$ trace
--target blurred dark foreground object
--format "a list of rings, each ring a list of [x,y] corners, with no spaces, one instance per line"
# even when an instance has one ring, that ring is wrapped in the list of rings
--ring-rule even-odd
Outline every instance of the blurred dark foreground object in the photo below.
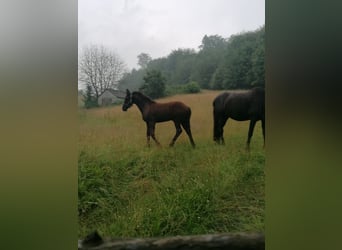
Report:
[[[101,237],[98,233],[99,232],[95,231],[86,236],[82,241],[79,241],[78,248],[79,249],[84,249],[84,247],[89,248],[89,247],[93,247],[101,245],[103,243],[103,239]]]
[[[120,239],[115,239],[103,241],[99,234],[95,231],[87,236],[84,240],[80,241],[79,242],[78,250],[85,250],[87,249],[92,250],[124,250],[128,249],[143,250],[159,250],[163,249],[168,250],[178,249],[183,250],[189,249],[194,250],[203,250],[207,249],[214,250],[224,249],[231,250],[265,250],[265,239],[264,234],[258,233],[237,233],[215,234],[206,235],[186,236],[179,236],[159,238],[142,238]]]

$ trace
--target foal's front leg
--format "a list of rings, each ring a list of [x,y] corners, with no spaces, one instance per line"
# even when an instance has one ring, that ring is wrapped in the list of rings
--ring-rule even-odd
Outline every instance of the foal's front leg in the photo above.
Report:
[[[148,127],[150,134],[151,135],[153,139],[159,147],[160,146],[161,146],[158,140],[156,139],[155,134],[155,123],[153,122],[149,122]]]
[[[174,122],[176,129],[176,133],[171,142],[169,145],[171,147],[172,147],[179,136],[182,132],[182,130],[179,122],[174,121]]]

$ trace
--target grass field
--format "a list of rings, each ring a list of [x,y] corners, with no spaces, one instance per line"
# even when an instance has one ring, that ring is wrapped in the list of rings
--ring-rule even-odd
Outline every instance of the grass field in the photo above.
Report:
[[[196,147],[192,148],[184,130],[172,149],[167,146],[176,132],[172,122],[160,123],[156,124],[156,136],[163,146],[159,149],[151,139],[151,148],[146,147],[146,126],[136,105],[126,112],[121,111],[121,106],[88,110],[79,109],[80,130],[79,143],[78,211],[79,217],[79,237],[83,237],[95,228],[103,235],[114,237],[142,237],[199,234],[222,232],[257,231],[263,232],[265,215],[264,176],[265,155],[260,122],[256,125],[249,154],[245,149],[249,122],[237,122],[229,120],[225,128],[225,146],[216,145],[213,141],[212,101],[219,92],[215,91],[204,91],[198,94],[180,95],[157,100],[161,102],[181,100],[192,108],[191,127]]]

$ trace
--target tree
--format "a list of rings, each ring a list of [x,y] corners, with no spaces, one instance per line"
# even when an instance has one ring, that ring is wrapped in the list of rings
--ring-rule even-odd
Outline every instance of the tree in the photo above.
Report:
[[[224,88],[227,89],[240,89],[249,88],[253,86],[264,86],[264,33],[264,27],[255,31],[241,33],[230,37],[224,53],[224,57],[222,61],[218,66],[212,80],[212,87],[218,89]]]
[[[91,85],[87,84],[86,87],[86,91],[84,95],[83,93],[84,99],[84,107],[88,109],[94,107],[98,106],[97,105],[97,102],[94,97],[92,93],[93,92],[92,89]]]
[[[102,94],[105,89],[112,88],[117,88],[118,82],[126,71],[126,66],[122,59],[114,52],[108,49],[103,46],[96,45],[92,45],[84,48],[81,54],[79,62],[79,81],[83,83],[88,87],[89,85],[91,88],[92,94],[96,100]]]
[[[226,39],[225,39],[218,35],[213,35],[209,36],[205,35],[202,40],[202,44],[198,47],[202,50],[219,49],[223,49],[226,44]]]
[[[142,69],[146,69],[148,64],[152,59],[150,55],[146,53],[141,53],[137,56],[138,58],[138,65],[141,66]]]
[[[265,65],[264,67],[265,61],[265,30],[264,25],[258,32],[257,42],[257,46],[253,54],[251,59],[252,67],[250,74],[251,84],[253,86],[265,86]]]
[[[217,35],[209,36],[205,35],[202,40],[202,44],[199,46],[200,50],[197,56],[195,66],[194,64],[194,69],[192,73],[192,78],[196,80],[202,88],[210,88],[212,84],[211,81],[216,70],[219,65],[223,59],[224,51],[227,45],[226,39],[222,38],[223,37]]]
[[[137,90],[142,86],[144,82],[143,79],[145,72],[146,71],[141,69],[137,70],[133,68],[130,72],[125,73],[121,79],[118,83],[118,89],[120,90],[124,90],[128,89],[133,90]]]
[[[144,93],[152,98],[157,98],[161,97],[165,95],[165,79],[162,75],[160,71],[156,70],[151,70],[146,72],[146,74],[143,79],[145,83],[144,84],[140,89],[144,91]]]

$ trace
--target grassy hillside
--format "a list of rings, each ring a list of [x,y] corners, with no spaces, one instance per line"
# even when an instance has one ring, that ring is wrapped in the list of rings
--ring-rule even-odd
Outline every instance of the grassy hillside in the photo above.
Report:
[[[262,147],[261,125],[258,121],[252,140],[250,153],[245,151],[245,143],[247,138],[248,122],[237,122],[229,120],[225,128],[226,146],[215,145],[212,139],[212,101],[219,92],[207,91],[198,94],[180,95],[157,100],[163,102],[174,100],[181,100],[192,108],[191,126],[194,139],[197,147],[193,150],[184,131],[172,149],[167,146],[176,132],[172,122],[160,123],[156,124],[156,136],[164,147],[158,148],[151,139],[151,148],[146,148],[146,128],[139,111],[135,105],[126,112],[121,111],[121,106],[88,110],[79,109],[80,126],[79,149],[79,204],[79,237],[83,236],[96,228],[102,235],[123,237],[201,234],[217,232],[264,231],[264,210],[265,206],[264,189],[264,175],[265,153]]]

